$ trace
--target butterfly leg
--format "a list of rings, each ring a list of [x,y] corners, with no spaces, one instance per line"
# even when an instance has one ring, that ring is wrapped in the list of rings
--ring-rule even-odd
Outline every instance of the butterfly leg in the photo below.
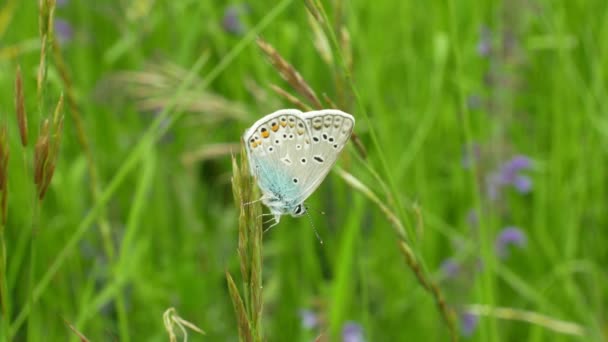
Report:
[[[265,198],[263,196],[258,199],[253,201],[248,202],[241,204],[244,206],[250,205],[261,201]]]

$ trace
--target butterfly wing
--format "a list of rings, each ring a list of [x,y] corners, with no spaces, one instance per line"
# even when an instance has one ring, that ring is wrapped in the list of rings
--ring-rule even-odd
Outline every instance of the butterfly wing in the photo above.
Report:
[[[303,188],[297,201],[301,203],[315,191],[328,174],[351,135],[354,127],[355,121],[353,116],[340,110],[328,109],[329,110],[314,111],[303,113],[302,116],[310,132],[311,149],[307,151],[307,162],[302,165],[301,173],[304,181],[302,184]]]
[[[259,120],[246,131],[243,137],[246,147],[251,173],[256,176],[259,186],[265,197],[280,201],[284,207],[283,211],[287,212],[297,204],[293,201],[301,196],[304,180],[301,174],[302,160],[307,162],[309,153],[312,148],[311,133],[310,129],[306,124],[299,110],[291,109],[285,109],[270,114]]]

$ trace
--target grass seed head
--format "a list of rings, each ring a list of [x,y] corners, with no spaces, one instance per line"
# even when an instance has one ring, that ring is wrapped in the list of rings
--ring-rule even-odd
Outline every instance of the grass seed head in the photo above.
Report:
[[[25,104],[23,86],[22,75],[20,66],[19,65],[16,72],[15,85],[15,103],[17,118],[22,145],[26,148],[28,141],[28,125],[27,114],[25,108]]]

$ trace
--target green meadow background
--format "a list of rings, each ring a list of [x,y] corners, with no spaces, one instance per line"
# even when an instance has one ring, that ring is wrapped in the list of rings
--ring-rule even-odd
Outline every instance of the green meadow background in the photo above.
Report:
[[[53,15],[40,14],[38,1],[2,0],[0,4],[0,129],[7,129],[2,140],[0,180],[6,179],[6,220],[3,226],[1,339],[21,341],[165,341],[170,339],[162,314],[168,309],[205,331],[204,336],[187,328],[189,341],[239,341],[239,328],[225,273],[231,274],[242,296],[249,290],[242,280],[238,246],[240,205],[232,198],[232,153],[239,159],[239,137],[254,121],[278,109],[297,106],[272,89],[279,87],[314,107],[283,78],[256,40],[259,36],[296,69],[328,109],[334,105],[356,117],[355,134],[333,171],[308,201],[310,218],[283,217],[281,223],[263,234],[261,341],[608,341],[608,2],[602,0],[320,1],[108,1],[58,0]],[[58,144],[54,174],[43,200],[39,200],[34,182],[35,150],[43,151],[46,139]],[[15,107],[15,77],[20,65],[29,139],[23,147]],[[51,124],[51,138],[43,128],[45,118],[51,122],[61,93],[64,97],[62,129]],[[46,30],[39,20],[50,16],[55,20]],[[180,329],[174,326],[178,341],[184,339]]]

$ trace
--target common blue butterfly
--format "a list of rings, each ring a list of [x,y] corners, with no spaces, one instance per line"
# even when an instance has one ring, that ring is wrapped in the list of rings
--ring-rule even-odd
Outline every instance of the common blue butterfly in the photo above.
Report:
[[[281,215],[291,214],[294,218],[306,214],[304,202],[319,186],[333,166],[353,131],[355,121],[353,116],[339,110],[330,109],[303,113],[295,109],[283,109],[267,115],[256,122],[246,131],[243,137],[245,143],[251,174],[255,176],[262,195],[261,201],[268,207],[275,220],[275,225],[279,222]]]

